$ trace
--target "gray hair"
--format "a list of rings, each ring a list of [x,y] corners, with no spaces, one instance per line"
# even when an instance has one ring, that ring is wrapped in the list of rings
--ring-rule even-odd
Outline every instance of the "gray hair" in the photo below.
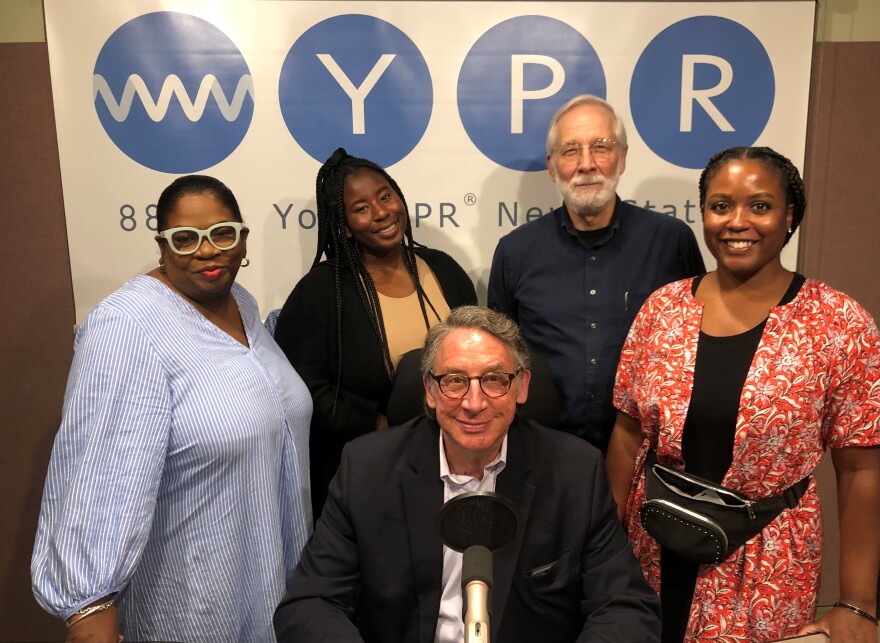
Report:
[[[626,131],[623,123],[617,115],[613,108],[609,103],[602,99],[593,95],[583,94],[573,98],[568,101],[558,109],[551,119],[548,130],[546,142],[546,152],[549,157],[557,143],[555,130],[558,120],[567,112],[573,108],[583,105],[591,105],[601,107],[608,111],[612,117],[614,122],[615,138],[621,149],[628,149]]]
[[[504,314],[484,307],[468,305],[453,309],[445,319],[431,328],[427,336],[421,362],[421,368],[423,379],[433,369],[442,341],[453,331],[459,329],[476,329],[492,335],[508,347],[518,369],[528,370],[531,364],[529,352],[516,323]]]

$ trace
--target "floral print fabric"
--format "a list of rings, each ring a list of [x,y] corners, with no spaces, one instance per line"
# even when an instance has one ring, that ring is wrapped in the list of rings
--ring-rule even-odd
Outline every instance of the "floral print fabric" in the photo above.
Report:
[[[772,308],[741,393],[732,464],[721,483],[756,500],[776,495],[816,469],[826,449],[880,444],[880,334],[870,315],[856,301],[818,281],[807,279],[792,302]],[[700,567],[685,641],[773,641],[793,634],[814,615],[820,568],[822,536],[819,499],[814,479],[797,507],[785,511],[721,564]],[[691,295],[692,278],[663,286],[647,300],[630,329],[621,355],[613,402],[619,410],[639,420],[646,437],[638,453],[633,483],[626,508],[625,526],[646,578],[658,592],[660,588],[660,547],[640,525],[639,510],[644,501],[644,458],[649,446],[656,446],[660,462],[683,469],[682,434],[691,394],[703,305]]]

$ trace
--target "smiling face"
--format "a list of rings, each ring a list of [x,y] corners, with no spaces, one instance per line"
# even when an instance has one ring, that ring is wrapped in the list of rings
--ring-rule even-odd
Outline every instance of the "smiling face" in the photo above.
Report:
[[[707,184],[703,218],[704,236],[708,248],[717,261],[719,271],[725,271],[740,279],[749,278],[761,272],[781,269],[780,253],[785,242],[787,230],[792,224],[793,206],[787,204],[785,187],[778,171],[759,159],[730,160],[714,174]]]
[[[400,198],[382,175],[370,169],[363,168],[345,177],[343,201],[347,227],[346,234],[354,240],[363,255],[385,256],[389,253],[398,251],[404,238],[407,225],[407,215],[406,210]]]
[[[234,247],[227,250],[218,250],[205,238],[195,253],[183,256],[175,253],[164,239],[158,240],[164,271],[156,275],[164,282],[186,298],[198,304],[206,305],[228,296],[246,252],[247,228],[242,228],[240,242]],[[164,229],[186,226],[204,230],[217,223],[237,221],[229,209],[210,192],[184,194],[168,214]]]
[[[432,378],[425,378],[426,403],[434,412],[443,433],[447,459],[453,473],[478,473],[497,456],[504,438],[515,416],[517,405],[526,402],[530,373],[526,369],[516,377],[506,395],[496,398],[487,397],[482,391],[478,380],[472,380],[465,396],[461,398],[450,398],[443,394]],[[434,374],[460,373],[472,377],[479,377],[488,372],[516,372],[516,364],[512,353],[506,344],[491,334],[477,329],[461,328],[452,331],[442,340],[432,370]]]
[[[555,126],[554,149],[547,157],[548,170],[570,213],[582,216],[605,214],[610,219],[619,178],[625,169],[626,151],[619,143],[606,157],[598,158],[589,151],[589,145],[598,139],[616,140],[615,121],[611,113],[601,105],[581,104],[570,109],[559,118]],[[563,157],[558,150],[569,143],[578,143],[583,146],[579,155],[570,159]],[[607,221],[602,220],[602,225],[607,225]]]

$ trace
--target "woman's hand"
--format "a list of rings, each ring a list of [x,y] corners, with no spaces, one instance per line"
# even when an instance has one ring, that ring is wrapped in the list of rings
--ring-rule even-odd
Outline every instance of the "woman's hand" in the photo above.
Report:
[[[880,447],[849,447],[831,449],[831,456],[835,467],[840,533],[840,600],[874,616],[876,607],[877,572],[880,561]],[[801,629],[798,634],[824,632],[836,643],[877,643],[878,628],[875,622],[845,607],[834,607],[825,616]]]
[[[120,643],[124,639],[120,634],[116,607],[112,606],[107,609],[90,615],[76,622],[67,629],[66,643]]]
[[[378,414],[376,421],[376,430],[379,431],[389,428],[388,420],[386,416],[382,414]]]
[[[618,516],[622,520],[624,516],[629,495],[633,480],[636,457],[644,437],[639,420],[631,417],[622,412],[618,412],[605,460],[606,467],[614,498],[618,506]]]
[[[797,636],[818,633],[824,633],[831,638],[832,643],[877,643],[878,628],[875,624],[863,617],[844,608],[833,608],[827,614],[817,621],[802,628],[798,631]]]

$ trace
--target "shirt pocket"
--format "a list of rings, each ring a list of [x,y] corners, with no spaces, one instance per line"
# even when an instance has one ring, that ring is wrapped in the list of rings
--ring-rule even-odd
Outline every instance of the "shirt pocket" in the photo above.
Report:
[[[622,346],[628,332],[638,312],[650,294],[650,292],[625,291],[623,296],[619,302],[618,306],[613,309],[616,311],[613,316],[615,327],[615,350],[619,352]]]

